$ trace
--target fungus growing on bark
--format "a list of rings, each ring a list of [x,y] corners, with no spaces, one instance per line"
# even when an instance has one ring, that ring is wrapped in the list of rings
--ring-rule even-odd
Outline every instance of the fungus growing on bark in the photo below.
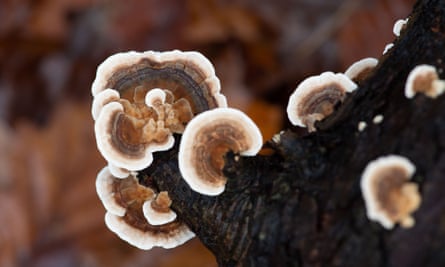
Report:
[[[104,167],[99,173],[96,180],[96,190],[99,197],[107,211],[118,216],[124,216],[128,205],[132,200],[137,199],[150,200],[155,197],[155,192],[150,188],[139,185],[139,184],[135,176],[131,176],[125,179],[118,179],[112,175],[108,167]]]
[[[409,19],[410,18],[405,18],[407,19],[400,19],[396,21],[393,27],[393,32],[395,35],[395,36],[399,37],[400,35],[401,29],[402,31],[405,27]]]
[[[200,114],[193,118],[187,126],[182,137],[180,145],[178,158],[181,175],[192,189],[202,194],[209,195],[216,195],[220,194],[224,191],[227,180],[223,173],[224,163],[224,156],[229,150],[244,156],[252,156],[258,153],[262,146],[262,136],[260,131],[253,121],[241,111],[230,108],[217,108]]]
[[[369,75],[378,63],[378,60],[375,58],[368,57],[370,58],[365,58],[358,61],[354,63],[345,71],[345,75],[355,82],[357,83],[362,81],[368,77]]]
[[[155,136],[147,136],[147,145],[140,141],[142,135],[141,131],[137,131],[137,126],[142,127],[141,125],[135,125],[138,121],[135,122],[131,117],[125,115],[124,109],[123,105],[118,102],[111,102],[103,107],[98,118],[95,123],[95,132],[97,145],[98,149],[108,162],[117,167],[124,168],[130,170],[140,170],[150,165],[153,159],[152,153],[161,147],[167,149],[172,146],[174,140],[166,138],[160,140]],[[153,128],[154,120],[148,125]],[[159,142],[154,146],[149,145],[154,142]]]
[[[194,114],[216,107],[223,107],[227,106],[226,99],[220,92],[220,85],[219,80],[216,76],[213,66],[202,54],[193,51],[185,52],[174,50],[175,51],[159,52],[149,51],[141,53],[133,51],[114,54],[108,58],[98,67],[96,77],[92,85],[92,93],[94,97],[99,93],[107,88],[112,88],[120,93],[121,97],[131,101],[133,98],[135,89],[140,88],[143,97],[148,90],[155,88],[160,88],[170,91],[176,100],[183,98],[188,101]]]
[[[372,121],[373,121],[374,124],[379,124],[383,121],[384,117],[383,115],[379,114],[375,116]]]
[[[107,212],[105,216],[105,222],[108,228],[115,233],[122,239],[134,246],[144,250],[148,250],[154,247],[173,248],[182,244],[193,238],[196,235],[183,223],[176,220],[167,224],[154,226],[145,221],[143,214],[139,214],[130,216],[127,212],[124,216],[118,216],[111,213]]]
[[[363,121],[360,121],[358,125],[358,129],[360,132],[364,130],[367,126],[367,123]]]
[[[92,86],[92,93],[95,98],[92,112],[95,119],[95,130],[98,148],[106,160],[117,167],[135,171],[143,169],[149,166],[153,160],[152,152],[170,149],[174,143],[173,133],[182,133],[186,124],[196,114],[209,109],[227,105],[225,97],[219,93],[220,89],[219,81],[210,62],[200,53],[173,51],[163,53],[150,51],[143,53],[132,52],[115,54],[104,61],[98,68],[96,78]]]
[[[301,82],[290,97],[287,108],[287,114],[289,119],[293,125],[304,127],[308,127],[309,132],[316,131],[314,124],[315,122],[323,119],[331,114],[334,110],[337,104],[341,103],[345,98],[347,93],[354,91],[358,86],[345,75],[340,73],[336,74],[329,72],[325,72],[320,75],[310,77]]]
[[[433,66],[424,64],[416,66],[409,74],[405,86],[405,96],[408,98],[412,98],[418,93],[422,93],[431,98],[435,98],[440,95],[445,91],[445,81],[439,79],[436,68]]]
[[[163,191],[158,194],[154,199],[147,201],[143,204],[143,211],[144,215],[148,222],[152,225],[160,225],[169,223],[175,220],[177,216],[175,212],[170,209],[170,206],[172,202],[168,195],[167,191]]]
[[[135,176],[130,176],[125,179],[120,179],[113,176],[109,171],[108,167],[104,167],[98,175],[96,182],[96,188],[98,195],[107,211],[105,218],[105,222],[109,229],[117,234],[120,238],[141,249],[150,249],[155,246],[167,248],[175,247],[185,242],[194,237],[194,233],[183,223],[176,218],[176,217],[163,224],[155,225],[148,222],[142,208],[155,199],[161,208],[171,203],[166,193],[162,192],[157,195],[153,189],[140,184]]]
[[[386,45],[382,54],[384,55],[395,45],[392,43],[390,43]]]
[[[407,182],[415,172],[415,167],[410,161],[403,157],[394,155],[382,157],[368,163],[362,175],[361,182],[362,193],[365,201],[368,218],[378,222],[388,229],[390,229],[397,223],[406,228],[414,225],[414,219],[410,214],[419,207],[421,200],[418,190],[417,184],[411,182]]]

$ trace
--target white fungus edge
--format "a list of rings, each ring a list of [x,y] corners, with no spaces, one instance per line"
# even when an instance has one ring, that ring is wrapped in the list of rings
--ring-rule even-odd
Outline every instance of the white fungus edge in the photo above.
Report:
[[[379,158],[368,163],[362,175],[360,185],[361,185],[361,189],[365,202],[367,217],[371,220],[379,222],[384,228],[388,229],[392,229],[395,224],[381,209],[377,207],[377,199],[372,189],[372,180],[377,174],[381,168],[385,168],[393,166],[398,165],[406,170],[408,175],[407,180],[410,180],[416,169],[414,165],[410,161],[404,157],[396,155],[389,155],[387,156],[379,157]]]
[[[374,68],[378,63],[378,59],[370,57],[368,57],[355,62],[343,73],[352,80],[353,79],[357,77],[357,75],[361,73],[364,69],[369,68]]]
[[[118,216],[123,216],[127,210],[123,207],[118,203],[116,201],[114,196],[113,187],[113,176],[110,172],[108,167],[105,167],[98,173],[95,184],[96,186],[96,191],[98,196],[106,210],[111,213]]]
[[[308,93],[309,95],[314,88],[318,88],[327,84],[335,83],[339,83],[345,90],[348,93],[352,92],[357,89],[357,84],[344,74],[340,73],[335,74],[332,72],[326,72],[315,76],[311,76],[302,81],[297,87],[291,95],[286,109],[289,121],[295,126],[306,127],[302,120],[302,115],[297,113],[297,108],[300,104],[301,99],[303,99]]]
[[[262,146],[262,135],[259,129],[256,125],[247,115],[240,111],[232,108],[216,108],[199,114],[190,121],[186,127],[181,140],[178,157],[178,162],[181,175],[190,187],[197,192],[206,195],[215,196],[220,194],[225,190],[225,185],[217,186],[206,183],[197,178],[198,176],[195,169],[190,162],[190,155],[193,150],[193,142],[191,142],[199,131],[201,125],[205,125],[218,119],[221,118],[228,122],[228,118],[235,120],[241,120],[244,128],[243,130],[248,133],[251,138],[252,142],[249,148],[245,151],[240,152],[240,155],[245,156],[253,156],[258,153]]]
[[[156,200],[154,199],[150,199],[152,200],[145,201],[142,208],[144,216],[151,225],[161,225],[169,223],[175,220],[177,216],[175,212],[169,208],[169,212],[164,213],[163,211],[162,213],[157,211],[152,208],[152,202]]]

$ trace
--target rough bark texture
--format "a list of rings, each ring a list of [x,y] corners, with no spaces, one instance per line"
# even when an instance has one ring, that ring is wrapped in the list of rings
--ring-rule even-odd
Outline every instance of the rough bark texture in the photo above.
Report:
[[[142,181],[147,174],[153,177],[160,190],[168,190],[173,200],[173,208],[216,256],[220,266],[445,266],[445,153],[445,95],[433,100],[420,94],[410,101],[402,94],[407,75],[414,66],[424,63],[434,65],[439,69],[442,79],[445,59],[445,0],[424,0],[417,3],[410,17],[408,27],[395,42],[395,47],[381,59],[374,73],[345,102],[336,112],[327,119],[317,124],[319,130],[312,134],[300,135],[293,128],[282,133],[280,142],[267,144],[274,151],[273,155],[244,158],[236,162],[232,154],[227,154],[225,172],[229,179],[225,192],[218,197],[207,197],[192,191],[180,176],[177,163],[178,146],[168,152],[158,153],[154,163],[140,175]],[[419,184],[423,200],[420,208],[415,214],[416,225],[409,229],[396,228],[390,231],[367,219],[359,184],[362,172],[369,161],[386,154],[403,155],[415,163],[417,170],[412,180]],[[380,113],[385,117],[381,124],[372,124],[372,118]],[[357,130],[358,121],[366,121],[369,125],[362,133]]]

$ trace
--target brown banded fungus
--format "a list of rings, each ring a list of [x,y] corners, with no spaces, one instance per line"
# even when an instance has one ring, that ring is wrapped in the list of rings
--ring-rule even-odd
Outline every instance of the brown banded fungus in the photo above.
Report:
[[[198,52],[182,52],[177,50],[163,53],[151,51],[142,53],[132,52],[115,54],[104,61],[98,68],[96,78],[92,86],[92,93],[94,97],[93,117],[97,116],[95,124],[95,131],[98,148],[106,160],[114,166],[132,171],[140,170],[149,166],[153,159],[152,153],[169,149],[174,145],[173,133],[182,133],[186,124],[195,115],[209,109],[227,106],[226,99],[220,92],[220,84],[213,67],[209,61]],[[116,99],[117,94],[120,98]]]
[[[390,229],[397,223],[406,228],[414,225],[414,220],[411,214],[419,207],[421,200],[419,193],[417,184],[408,181],[415,172],[415,167],[410,161],[403,157],[394,155],[382,157],[368,163],[362,175],[361,182],[361,189],[365,201],[367,214],[368,218],[378,222],[385,228]]]
[[[301,82],[290,97],[287,108],[287,114],[290,121],[294,126],[307,127],[310,132],[311,132],[316,130],[314,124],[315,122],[323,119],[331,114],[334,110],[336,105],[344,101],[347,93],[354,91],[358,86],[344,74],[335,74],[331,72],[325,72],[320,75],[310,77]]]
[[[143,207],[143,211],[144,215],[148,222],[152,225],[160,225],[172,222],[176,219],[176,213],[169,208],[172,202],[168,195],[167,191],[162,191],[157,195],[155,199],[150,200],[144,203]]]
[[[354,63],[345,71],[345,75],[355,82],[358,83],[366,79],[378,63],[378,59],[370,57],[369,58],[365,58],[358,61]]]
[[[105,222],[108,228],[117,234],[120,238],[141,249],[150,249],[156,246],[167,248],[171,248],[180,245],[194,237],[194,233],[183,223],[175,217],[167,223],[156,225],[150,224],[145,217],[143,210],[143,206],[155,199],[159,199],[160,206],[165,205],[165,193],[160,193],[157,197],[154,189],[139,184],[137,178],[133,176],[123,179],[115,178],[109,171],[107,166],[98,175],[96,182],[96,187],[98,195],[107,211],[105,218]]]
[[[211,196],[220,194],[224,191],[227,178],[223,175],[224,161],[224,156],[229,150],[244,156],[252,156],[257,154],[262,146],[262,136],[260,131],[253,121],[241,111],[230,108],[217,108],[200,114],[193,118],[187,126],[183,134],[180,145],[178,159],[181,174],[190,187],[197,192]]]
[[[96,190],[99,197],[107,211],[118,216],[122,216],[124,215],[129,204],[130,203],[135,200],[145,201],[153,199],[155,196],[155,192],[150,188],[141,185],[140,186],[135,176],[130,176],[124,179],[118,178],[112,175],[108,167],[104,167],[99,173],[96,180]]]
[[[431,98],[435,98],[442,94],[445,90],[445,81],[439,79],[436,68],[433,66],[424,64],[416,66],[409,74],[405,86],[405,96],[408,98],[412,98],[418,93],[422,93]]]

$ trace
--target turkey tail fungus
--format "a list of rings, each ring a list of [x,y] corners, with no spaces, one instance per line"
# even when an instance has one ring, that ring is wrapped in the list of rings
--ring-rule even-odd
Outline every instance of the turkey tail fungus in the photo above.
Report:
[[[179,240],[176,245],[195,235],[213,252],[220,266],[359,266],[372,267],[389,266],[422,267],[445,266],[445,120],[445,96],[438,94],[432,98],[422,93],[412,98],[405,97],[405,84],[411,71],[418,65],[432,65],[437,71],[435,80],[443,80],[445,65],[445,0],[419,0],[409,16],[409,23],[397,28],[394,46],[378,59],[378,64],[359,84],[358,88],[322,113],[327,116],[314,118],[310,134],[295,127],[285,129],[265,144],[272,153],[243,157],[230,149],[224,149],[221,172],[224,178],[225,191],[215,196],[204,195],[194,191],[182,177],[178,163],[181,135],[180,131],[171,134],[175,140],[170,149],[154,152],[151,164],[141,164],[126,177],[100,183],[102,198],[113,203],[106,216],[106,222],[112,230],[132,244],[145,249],[155,246],[172,247],[166,240]],[[176,52],[163,59],[158,52],[147,52],[150,58],[138,61],[142,64],[111,77],[112,82],[98,81],[93,87],[94,94],[109,88],[118,91],[121,97],[132,100],[134,94],[124,93],[129,84],[125,74],[134,71],[144,90],[158,88],[169,91],[168,85],[185,88],[190,92],[203,87],[204,93],[192,96],[178,95],[173,89],[174,100],[182,97],[189,102],[194,116],[205,110],[226,105],[217,88],[209,89],[217,82],[213,71],[187,71],[202,62],[210,63],[202,58],[189,60]],[[385,155],[404,155],[415,167],[415,175],[400,187],[393,186],[408,178],[384,174],[380,184],[371,191],[376,194],[372,200],[386,204],[376,211],[383,212],[384,217],[369,216],[368,198],[361,191],[362,176],[368,164]],[[152,188],[153,193],[168,192],[168,196],[160,206],[175,213],[177,219],[162,226],[162,230],[146,221],[143,211],[144,202],[153,201],[153,197],[137,197],[134,203],[118,202],[109,195],[110,189],[122,188],[127,181],[146,188]],[[391,217],[395,202],[405,199],[395,197],[401,192],[415,197],[403,214]],[[119,102],[110,102],[93,113],[100,113],[98,121],[107,106],[116,103],[113,113],[126,108]],[[384,115],[384,122],[372,120],[379,114]],[[128,149],[124,151],[140,152],[144,150]],[[380,190],[382,184],[388,186],[386,190]],[[167,76],[168,82],[158,82]],[[170,96],[165,93],[165,104]],[[104,134],[97,138],[110,138]],[[125,164],[112,164],[126,168]],[[148,211],[152,204],[145,204]],[[208,131],[208,137],[215,133]],[[150,101],[154,105],[160,101]]]

